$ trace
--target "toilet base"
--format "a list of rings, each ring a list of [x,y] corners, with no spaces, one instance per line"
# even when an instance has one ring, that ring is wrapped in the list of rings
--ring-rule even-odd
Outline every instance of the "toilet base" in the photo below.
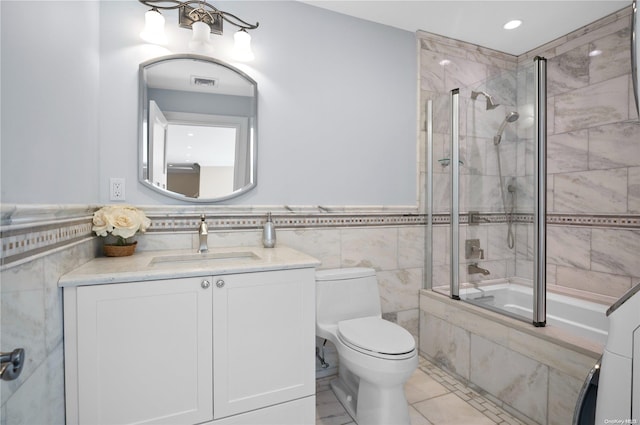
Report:
[[[340,378],[330,381],[330,386],[336,397],[354,421],[359,425],[410,425],[409,408],[404,392],[404,385],[400,384],[396,387],[382,387],[360,380],[358,386],[357,395],[351,390],[349,385]]]
[[[347,388],[344,382],[338,378],[336,378],[330,382],[330,386],[336,397],[341,404],[354,421],[356,420],[357,399]]]

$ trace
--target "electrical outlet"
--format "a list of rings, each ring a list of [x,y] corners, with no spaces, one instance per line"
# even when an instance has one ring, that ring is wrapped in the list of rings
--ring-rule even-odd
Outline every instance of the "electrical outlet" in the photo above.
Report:
[[[125,201],[125,178],[110,178],[110,201]]]

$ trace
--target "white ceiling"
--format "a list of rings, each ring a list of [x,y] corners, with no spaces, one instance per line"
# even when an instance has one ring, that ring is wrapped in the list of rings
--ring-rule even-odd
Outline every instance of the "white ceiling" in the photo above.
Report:
[[[575,30],[596,20],[631,5],[632,0],[579,0],[563,1],[545,0],[531,1],[523,0],[501,1],[467,0],[423,0],[405,1],[361,0],[316,0],[303,2],[308,4],[367,20],[414,32],[421,30],[472,43],[514,55],[520,55]],[[503,29],[503,24],[514,19],[521,19],[523,23],[519,28],[509,31]]]

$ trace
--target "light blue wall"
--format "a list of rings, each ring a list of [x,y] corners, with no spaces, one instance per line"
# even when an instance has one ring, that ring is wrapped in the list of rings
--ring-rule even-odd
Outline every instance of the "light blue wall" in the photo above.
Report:
[[[1,101],[2,105],[0,151],[1,185],[0,202],[37,204],[48,203],[88,203],[98,201],[98,125],[99,103],[98,93],[99,63],[98,47],[99,39],[99,4],[95,2],[39,2],[1,1]]]
[[[224,37],[215,37],[216,57],[242,69],[258,82],[259,98],[258,188],[248,194],[226,203],[262,205],[290,204],[295,205],[416,205],[417,74],[416,41],[413,33],[363,21],[293,1],[216,2],[216,6],[250,21],[260,21],[260,27],[252,33],[256,60],[247,65],[234,63],[229,56],[234,27],[227,25]],[[190,32],[177,27],[175,12],[164,13],[170,42],[168,49],[142,44],[139,35],[147,8],[135,0],[91,2],[2,2],[2,203],[107,203],[109,177],[125,177],[128,204],[181,204],[152,192],[137,182],[137,102],[138,98],[137,75],[139,63],[166,53],[186,53]],[[40,27],[32,36],[25,32],[20,20],[13,20],[9,16],[29,16],[32,9],[47,8],[46,28]]]

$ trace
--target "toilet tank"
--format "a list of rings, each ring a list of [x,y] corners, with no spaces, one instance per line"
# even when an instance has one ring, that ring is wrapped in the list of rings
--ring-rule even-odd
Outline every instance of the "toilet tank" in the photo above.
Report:
[[[336,325],[339,321],[363,317],[381,316],[381,305],[377,279],[375,270],[370,268],[344,268],[338,269],[317,270],[316,275],[316,314],[317,324]]]

